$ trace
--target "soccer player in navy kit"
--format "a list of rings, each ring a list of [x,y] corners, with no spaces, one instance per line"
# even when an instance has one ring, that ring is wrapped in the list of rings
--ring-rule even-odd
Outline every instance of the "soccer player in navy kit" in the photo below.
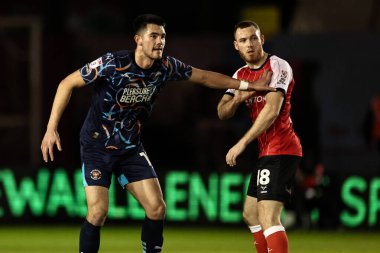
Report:
[[[41,148],[44,161],[53,160],[54,156],[53,152],[55,144],[61,152],[61,141],[57,130],[59,121],[74,89],[92,84],[94,89],[94,93],[89,111],[80,133],[81,154],[83,178],[87,203],[87,215],[80,232],[79,252],[86,253],[97,253],[100,245],[100,229],[104,224],[108,210],[108,191],[113,173],[116,177],[120,185],[131,193],[144,208],[146,216],[142,226],[141,239],[144,252],[161,252],[163,241],[163,221],[165,216],[166,208],[159,182],[156,173],[140,140],[140,136],[143,123],[150,114],[155,100],[159,92],[169,81],[186,80],[202,84],[211,88],[274,91],[268,85],[272,75],[272,71],[266,71],[260,80],[253,82],[240,81],[219,73],[198,69],[184,63],[175,58],[162,55],[165,44],[165,22],[161,17],[151,14],[145,14],[137,17],[134,21],[135,42],[136,46],[135,50],[130,50],[107,53],[69,75],[59,84],[55,97],[45,135],[42,141]]]
[[[285,229],[280,222],[280,215],[285,202],[289,200],[296,171],[302,156],[302,149],[300,141],[293,128],[290,116],[290,100],[294,82],[292,70],[287,62],[277,56],[268,54],[263,50],[264,38],[258,25],[251,21],[243,21],[236,25],[234,31],[234,46],[246,64],[235,72],[233,77],[240,80],[255,81],[268,69],[273,72],[272,79],[269,86],[276,88],[277,92],[255,91],[241,91],[233,89],[227,90],[218,104],[218,117],[223,120],[232,117],[240,104],[245,103],[250,110],[251,118],[253,123],[251,127],[245,134],[228,152],[226,156],[227,165],[234,166],[238,157],[253,140],[257,139],[259,147],[259,159],[256,168],[251,177],[243,210],[243,217],[253,235],[257,253],[288,253],[288,241]]]

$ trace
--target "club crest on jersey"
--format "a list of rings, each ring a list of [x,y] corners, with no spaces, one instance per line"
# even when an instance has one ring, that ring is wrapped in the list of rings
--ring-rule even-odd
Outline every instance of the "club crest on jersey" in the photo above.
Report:
[[[99,57],[99,58],[91,62],[89,65],[91,69],[95,69],[96,68],[102,64],[102,57]]]
[[[102,175],[101,171],[97,169],[95,169],[91,171],[90,174],[91,179],[96,180],[97,180],[101,179]]]

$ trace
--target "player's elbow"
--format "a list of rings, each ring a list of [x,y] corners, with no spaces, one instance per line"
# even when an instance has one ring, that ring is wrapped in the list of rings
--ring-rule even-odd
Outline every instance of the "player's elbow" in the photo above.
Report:
[[[218,114],[218,118],[221,120],[225,120],[228,118],[223,115],[219,114]]]
[[[226,111],[218,110],[217,114],[219,119],[221,120],[225,120],[230,119],[233,115],[230,113],[224,112]]]
[[[221,120],[225,120],[229,118],[224,115],[219,113],[218,112],[218,118]]]

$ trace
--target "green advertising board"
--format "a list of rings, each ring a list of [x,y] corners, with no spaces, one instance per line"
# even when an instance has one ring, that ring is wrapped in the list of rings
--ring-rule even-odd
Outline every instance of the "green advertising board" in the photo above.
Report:
[[[232,224],[237,223],[242,223],[242,207],[250,176],[238,172],[230,173],[212,173],[205,175],[199,172],[179,171],[170,171],[159,177],[161,182],[167,207],[167,213],[166,220],[176,222],[203,222]],[[53,219],[59,215],[68,218],[81,218],[86,216],[86,204],[82,180],[81,169],[69,172],[63,168],[52,170],[41,168],[32,176],[18,176],[9,168],[0,169],[0,219],[5,220],[26,219],[36,217],[45,217]],[[368,179],[360,176],[355,175],[344,178],[339,186],[340,199],[335,201],[340,202],[340,208],[338,218],[341,225],[352,228],[359,227],[379,227],[380,205],[380,177],[375,177]],[[123,190],[114,180],[110,187],[109,198],[110,207],[108,216],[109,220],[127,219],[134,220],[142,220],[145,216],[143,209],[130,194]],[[313,219],[318,219],[318,210],[314,210]]]

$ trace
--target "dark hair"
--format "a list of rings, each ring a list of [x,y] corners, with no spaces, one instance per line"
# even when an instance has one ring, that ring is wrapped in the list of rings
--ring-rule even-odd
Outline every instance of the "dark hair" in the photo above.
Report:
[[[249,20],[244,20],[246,21],[242,21],[236,24],[233,31],[233,38],[235,38],[235,34],[237,30],[237,29],[241,29],[253,26],[254,27],[261,32],[260,29],[259,25],[258,24],[254,22]]]
[[[143,14],[136,17],[133,22],[133,30],[134,34],[137,34],[141,29],[145,29],[148,24],[154,24],[165,27],[166,24],[164,19],[161,17],[157,15],[153,14]]]

